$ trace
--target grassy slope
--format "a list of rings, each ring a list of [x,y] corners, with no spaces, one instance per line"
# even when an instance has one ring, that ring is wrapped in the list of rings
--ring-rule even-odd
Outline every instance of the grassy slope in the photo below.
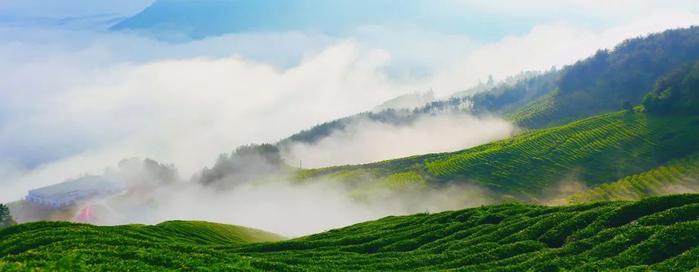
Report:
[[[608,200],[637,200],[648,196],[661,195],[682,192],[697,191],[699,188],[699,154],[695,154],[684,158],[673,160],[661,166],[639,174],[629,176],[612,183],[603,184],[594,188],[572,195],[567,198],[569,202],[577,203],[593,201]]]
[[[236,244],[200,243],[142,226],[99,227],[65,223],[33,223],[0,230],[0,270],[37,268],[79,270],[114,270],[119,269],[146,270],[183,269],[212,270],[221,269],[291,271],[422,270],[428,271],[454,269],[469,271],[523,271],[529,269],[552,271],[559,269],[586,271],[617,269],[665,271],[688,271],[699,266],[699,195],[677,195],[668,197],[646,199],[639,202],[606,202],[563,207],[550,207],[515,204],[496,205],[450,212],[385,218],[319,234],[281,242],[253,244]],[[201,237],[212,235],[205,231]]]
[[[279,241],[285,239],[284,237],[271,233],[255,229],[239,226],[198,221],[169,221],[153,226],[146,226],[146,228],[150,228],[157,232],[171,236],[177,236],[185,239],[202,243],[223,244],[237,243],[241,244],[259,242],[268,242]]]
[[[99,227],[90,225],[59,222],[44,222],[23,224],[0,231],[0,270],[25,269],[29,267],[41,267],[50,270],[93,270],[98,268],[102,270],[120,271],[132,269],[152,270],[164,268],[177,269],[210,266],[216,269],[236,269],[250,267],[250,260],[234,255],[224,255],[210,248],[223,245],[241,245],[246,243],[280,241],[283,237],[263,231],[237,226],[195,221],[168,221],[155,226],[135,225],[128,225],[112,227]]]
[[[417,173],[430,183],[473,182],[500,192],[533,197],[564,180],[575,180],[591,186],[613,181],[657,167],[675,158],[687,156],[699,151],[699,117],[677,116],[655,116],[632,112],[618,112],[588,118],[557,127],[534,131],[508,139],[457,152],[424,155],[357,166],[346,166],[307,170],[300,172],[300,178],[305,179],[328,177],[348,181],[359,178],[368,173],[382,178],[403,173]]]

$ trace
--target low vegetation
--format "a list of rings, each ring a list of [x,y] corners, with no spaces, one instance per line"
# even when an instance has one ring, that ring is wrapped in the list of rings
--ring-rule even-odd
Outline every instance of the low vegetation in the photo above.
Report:
[[[99,227],[90,225],[61,222],[43,222],[23,224],[0,231],[0,270],[4,271],[40,269],[50,271],[74,271],[78,270],[91,271],[99,270],[110,271],[190,270],[196,268],[204,268],[216,270],[237,270],[251,268],[249,259],[232,254],[224,254],[214,249],[218,245],[240,245],[244,243],[278,241],[284,238],[277,235],[257,230],[237,226],[202,222],[180,221],[172,221],[153,226],[137,225],[128,225],[112,227]]]
[[[457,152],[424,155],[357,166],[348,166],[306,170],[299,173],[299,178],[303,180],[327,177],[350,181],[368,173],[382,177],[408,172],[414,177],[418,173],[428,184],[471,183],[478,184],[501,193],[514,195],[522,199],[536,199],[541,197],[543,192],[565,181],[574,181],[590,187],[614,181],[658,167],[674,159],[691,155],[699,151],[699,116],[675,115],[654,115],[630,111],[623,111],[584,119],[562,126],[534,131],[500,141]]]
[[[419,214],[408,216],[394,216],[296,239],[277,242],[250,243],[280,239],[274,235],[252,231],[252,239],[243,239],[238,236],[239,227],[199,222],[176,221],[153,226],[134,225],[102,227],[81,224],[50,222],[24,224],[0,230],[0,270],[64,270],[105,271],[122,270],[143,271],[176,270],[297,271],[352,271],[363,270],[380,271],[413,270],[429,271],[442,270],[481,271],[592,271],[622,269],[637,271],[687,271],[699,268],[699,195],[675,195],[632,202],[603,202],[570,206],[548,207],[513,203],[432,214]]]
[[[16,223],[12,215],[11,215],[9,207],[7,205],[0,203],[0,228],[2,228],[10,226],[16,224]]]
[[[699,154],[698,154],[679,159],[673,160],[661,166],[642,173],[629,176],[615,182],[603,184],[594,188],[567,197],[569,202],[578,203],[605,200],[638,200],[649,196],[653,196],[687,192],[696,192],[699,188]]]

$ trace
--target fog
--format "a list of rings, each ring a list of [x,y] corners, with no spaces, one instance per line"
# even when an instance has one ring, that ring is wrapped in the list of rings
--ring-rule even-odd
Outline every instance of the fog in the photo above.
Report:
[[[653,192],[658,195],[678,194],[689,193],[699,193],[699,176],[695,174],[683,178],[673,184],[668,184],[661,186],[658,188],[652,188]]]
[[[505,138],[514,134],[516,130],[512,124],[502,119],[491,117],[476,117],[466,114],[443,114],[439,115],[428,115],[420,117],[408,125],[385,123],[371,120],[367,118],[358,120],[337,131],[313,144],[301,143],[291,144],[285,157],[290,164],[302,162],[304,167],[322,167],[335,165],[358,164],[422,154],[462,150],[466,148]]]
[[[289,178],[294,172],[281,172],[270,174],[264,161],[254,159],[245,162],[245,170],[258,177],[251,179],[242,178],[237,170],[224,172],[219,181],[228,184],[214,183],[203,184],[197,176],[191,180],[180,177],[175,166],[163,164],[147,159],[133,158],[121,161],[117,166],[107,168],[102,175],[118,181],[123,185],[123,191],[117,194],[80,202],[74,210],[76,217],[85,207],[91,210],[90,223],[102,225],[114,225],[136,223],[155,224],[170,220],[200,220],[229,223],[262,229],[290,237],[302,236],[390,215],[398,215],[459,209],[494,203],[497,199],[487,190],[466,183],[438,186],[416,184],[395,188],[375,186],[377,179],[368,174],[348,182],[326,178],[303,181],[293,181]],[[249,169],[259,169],[258,173],[252,173]],[[63,218],[71,221],[76,218]]]
[[[88,204],[92,206],[96,224],[108,225],[134,223],[156,224],[164,221],[180,219],[185,220],[201,220],[234,224],[261,229],[290,237],[306,235],[386,216],[459,209],[493,203],[484,192],[476,187],[467,186],[414,190],[401,194],[392,194],[390,198],[373,197],[369,200],[358,200],[349,196],[350,189],[336,182],[330,181],[301,185],[279,180],[265,184],[245,184],[229,191],[222,191],[192,183],[160,186],[146,193],[119,196]]]

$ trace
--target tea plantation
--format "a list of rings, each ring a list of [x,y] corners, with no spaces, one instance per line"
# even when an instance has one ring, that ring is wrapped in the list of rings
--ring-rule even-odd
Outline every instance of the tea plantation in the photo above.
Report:
[[[479,184],[500,193],[513,195],[525,200],[536,200],[544,190],[555,186],[563,180],[574,180],[590,187],[612,182],[659,167],[673,160],[699,153],[699,116],[673,115],[660,116],[630,111],[625,111],[591,117],[561,126],[528,132],[503,140],[456,152],[422,155],[355,166],[344,166],[305,170],[299,173],[299,179],[330,178],[352,182],[368,174],[383,177],[404,173],[417,174],[430,184],[445,184],[459,182]]]
[[[550,207],[513,203],[432,214],[419,214],[408,216],[392,216],[314,235],[278,242],[266,242],[280,237],[257,231],[201,222],[171,222],[154,226],[133,225],[106,227],[67,223],[45,222],[14,226],[0,231],[0,270],[93,271],[127,270],[136,271],[183,270],[218,271],[222,270],[255,271],[394,271],[398,270],[521,271],[600,271],[605,270],[646,271],[689,271],[699,267],[699,195],[674,195],[646,199],[635,202],[602,202],[570,206]]]

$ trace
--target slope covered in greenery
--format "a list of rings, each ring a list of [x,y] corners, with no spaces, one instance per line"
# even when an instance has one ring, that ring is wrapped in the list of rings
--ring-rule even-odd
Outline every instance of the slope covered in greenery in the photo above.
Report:
[[[677,113],[694,114],[699,114],[699,61],[680,67],[657,81],[653,90],[643,100],[643,107],[649,112],[659,114]]]
[[[92,271],[124,269],[153,271],[178,269],[183,270],[332,271],[458,270],[467,271],[594,271],[618,269],[664,271],[688,271],[699,266],[699,195],[677,195],[667,197],[651,198],[636,202],[605,202],[572,206],[551,207],[516,204],[507,204],[431,214],[422,214],[384,218],[318,234],[281,242],[250,244],[224,243],[216,238],[203,238],[220,235],[210,232],[187,231],[213,243],[191,240],[156,227],[132,226],[101,227],[67,223],[31,223],[0,230],[0,270],[43,268],[49,270],[59,269]]]
[[[301,179],[331,178],[349,181],[360,178],[368,173],[377,177],[386,177],[403,173],[418,174],[430,184],[443,184],[464,182],[480,184],[497,191],[526,197],[536,197],[547,188],[552,187],[563,181],[575,181],[591,186],[613,181],[657,167],[673,159],[687,156],[699,151],[699,116],[671,115],[659,116],[630,111],[625,111],[592,117],[561,126],[529,132],[515,137],[456,152],[424,155],[363,165],[304,170],[299,174]]]
[[[541,73],[531,73],[502,84],[489,84],[487,88],[479,89],[477,93],[450,97],[446,99],[432,102],[412,110],[391,110],[373,113],[363,113],[324,123],[300,132],[282,140],[278,145],[283,148],[294,142],[313,143],[333,133],[344,129],[353,122],[360,120],[366,120],[397,125],[409,125],[420,116],[438,114],[445,112],[467,112],[478,115],[483,114],[501,116],[508,119],[525,128],[542,128],[560,125],[587,117],[620,110],[624,104],[637,105],[641,103],[648,92],[652,91],[660,79],[671,77],[669,73],[699,60],[699,26],[682,29],[676,29],[624,41],[612,50],[600,50],[595,55],[558,70],[551,70]],[[651,92],[657,97],[665,89]]]
[[[249,261],[234,255],[223,255],[210,248],[219,245],[240,245],[246,243],[280,241],[283,237],[259,230],[237,226],[195,221],[169,221],[155,226],[129,225],[110,227],[99,227],[90,225],[61,222],[43,222],[23,224],[0,230],[0,270],[25,270],[31,267],[39,267],[49,270],[95,270],[122,271],[127,270],[190,269],[194,267],[208,267],[212,269],[236,269],[249,267]]]
[[[640,104],[646,94],[651,90],[658,79],[677,68],[699,60],[699,26],[683,29],[670,30],[644,37],[626,40],[610,51],[600,50],[593,56],[565,68],[556,88],[547,96],[534,101],[528,106],[517,111],[512,115],[524,114],[525,116],[515,119],[522,125],[529,127],[542,127],[569,122],[584,117],[620,109],[623,103],[627,102],[634,105]]]
[[[285,239],[284,237],[271,233],[255,229],[240,226],[212,223],[200,221],[169,221],[150,227],[145,227],[151,229],[155,232],[173,237],[181,237],[184,239],[205,244],[228,244],[232,243],[241,244],[259,242],[279,241]]]
[[[603,184],[594,188],[567,197],[568,201],[576,203],[605,200],[637,200],[648,196],[663,195],[675,193],[690,192],[699,190],[699,153],[680,159],[673,160],[661,166],[642,173],[629,176],[615,182]]]

